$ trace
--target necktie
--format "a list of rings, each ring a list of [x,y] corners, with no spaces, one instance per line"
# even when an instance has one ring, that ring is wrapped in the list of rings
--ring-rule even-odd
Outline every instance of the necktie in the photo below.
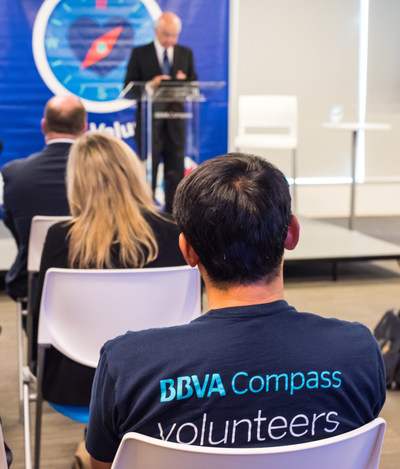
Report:
[[[162,73],[165,75],[170,75],[170,64],[168,59],[167,50],[164,50],[163,58]]]

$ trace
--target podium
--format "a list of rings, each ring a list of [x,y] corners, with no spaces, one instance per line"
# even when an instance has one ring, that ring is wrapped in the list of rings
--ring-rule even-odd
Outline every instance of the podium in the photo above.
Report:
[[[154,130],[164,121],[174,121],[173,126],[177,129],[183,140],[182,144],[185,148],[185,154],[197,164],[199,163],[199,119],[200,103],[207,101],[212,94],[225,85],[224,81],[203,82],[179,80],[164,80],[153,89],[148,82],[130,82],[121,93],[120,97],[131,100],[133,107],[137,102],[136,121],[136,132],[140,132],[139,139],[137,134],[135,139],[138,144],[138,151],[140,158],[145,162],[147,182],[152,185],[152,163],[153,137],[156,137]]]

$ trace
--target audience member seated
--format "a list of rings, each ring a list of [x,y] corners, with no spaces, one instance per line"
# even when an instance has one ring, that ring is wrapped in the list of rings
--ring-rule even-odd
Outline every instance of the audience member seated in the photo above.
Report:
[[[86,130],[86,112],[80,100],[72,95],[64,96],[59,95],[52,98],[47,102],[41,124],[46,144],[43,150],[26,158],[15,160],[5,165],[2,170],[4,185],[3,219],[16,241],[18,250],[17,257],[5,277],[6,291],[14,300],[27,297],[27,254],[31,221],[34,215],[69,215],[69,209],[66,195],[65,172],[68,154],[71,145],[77,137]]]
[[[173,442],[203,446],[234,447],[273,446],[300,443],[329,437],[357,428],[377,417],[385,400],[385,383],[383,363],[380,350],[372,334],[365,326],[298,311],[284,300],[282,268],[284,248],[294,249],[299,239],[299,222],[291,213],[291,203],[287,181],[280,171],[263,159],[243,154],[229,154],[206,161],[182,180],[175,195],[174,215],[180,229],[180,246],[187,263],[199,268],[207,290],[210,311],[187,325],[128,333],[104,344],[93,386],[86,446],[92,458],[93,469],[110,467],[123,435],[132,431]]]
[[[46,270],[52,267],[89,269],[118,268],[143,268],[187,265],[178,246],[179,231],[171,216],[158,213],[152,199],[151,190],[146,181],[144,167],[130,147],[119,139],[100,133],[87,133],[78,139],[71,148],[67,166],[67,191],[72,221],[55,224],[50,228],[44,245],[39,276],[39,299],[42,289]],[[43,387],[43,394],[45,399],[58,404],[89,406],[90,393],[94,370],[75,363],[52,348],[46,355],[46,368],[49,377],[59,375],[60,379],[48,379],[45,372]],[[38,299],[34,312],[35,338],[36,344],[40,300]]]

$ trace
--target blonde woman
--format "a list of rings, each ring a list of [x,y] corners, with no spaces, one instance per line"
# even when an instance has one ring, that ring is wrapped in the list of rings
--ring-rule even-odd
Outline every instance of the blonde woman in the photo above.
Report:
[[[71,147],[67,165],[67,195],[72,217],[70,222],[59,223],[50,228],[44,246],[39,277],[38,299],[34,314],[38,318],[41,291],[46,270],[51,267],[88,268],[137,268],[177,266],[186,264],[178,246],[179,230],[169,215],[162,215],[158,213],[152,199],[151,191],[146,181],[143,165],[129,146],[117,138],[101,133],[87,133],[80,137]],[[45,368],[64,366],[67,371],[72,365],[74,376],[80,371],[80,383],[76,388],[76,395],[71,399],[74,390],[65,386],[55,386],[52,380],[44,380],[43,387],[44,397],[51,402],[73,405],[88,405],[93,371],[72,362],[53,349]]]

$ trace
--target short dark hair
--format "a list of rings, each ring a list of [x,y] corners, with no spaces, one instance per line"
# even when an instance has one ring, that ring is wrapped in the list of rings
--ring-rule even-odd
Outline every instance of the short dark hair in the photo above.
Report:
[[[53,101],[50,99],[45,108],[45,132],[48,133],[52,132],[57,133],[69,134],[77,136],[83,132],[85,125],[87,115],[84,106],[80,101],[76,100],[76,104],[67,108],[63,108],[58,105],[54,105]]]
[[[179,184],[175,197],[173,213],[180,229],[198,256],[212,281],[224,288],[224,284],[248,284],[271,280],[278,275],[291,216],[291,200],[288,183],[283,173],[266,160],[256,156],[238,153],[229,153],[204,162],[185,177]]]

